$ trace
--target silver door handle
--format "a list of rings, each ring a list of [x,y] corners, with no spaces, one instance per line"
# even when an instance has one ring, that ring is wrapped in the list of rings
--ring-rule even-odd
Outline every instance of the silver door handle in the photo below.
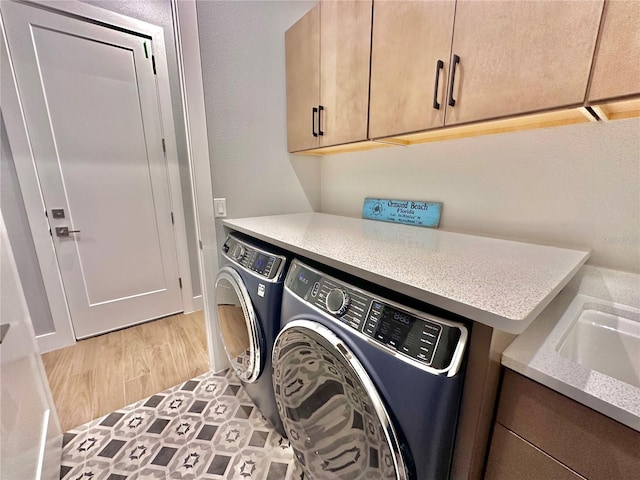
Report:
[[[55,230],[57,236],[60,237],[67,237],[71,234],[79,233],[82,231],[78,230],[71,230],[70,231],[68,227],[56,227]]]

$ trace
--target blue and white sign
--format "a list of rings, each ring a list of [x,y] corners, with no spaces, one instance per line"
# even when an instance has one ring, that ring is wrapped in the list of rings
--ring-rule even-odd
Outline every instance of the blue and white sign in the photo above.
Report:
[[[442,203],[438,202],[430,202],[406,200],[379,199],[373,198],[365,198],[363,206],[362,217],[368,219],[434,228],[438,227],[441,215],[442,207]]]

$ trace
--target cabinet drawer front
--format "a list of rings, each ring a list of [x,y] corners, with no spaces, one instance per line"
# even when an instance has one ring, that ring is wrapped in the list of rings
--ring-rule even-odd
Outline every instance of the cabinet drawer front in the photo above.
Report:
[[[452,53],[461,57],[455,76],[453,95],[456,101],[454,108],[447,108],[445,124],[450,125],[580,104],[584,101],[604,1],[494,1],[458,0],[456,9]]]
[[[487,468],[485,475],[485,480],[539,480],[543,479],[566,480],[584,480],[584,478],[578,475],[554,459],[499,424],[496,423],[492,438]]]
[[[505,371],[496,421],[581,475],[591,480],[630,479],[640,479],[640,433],[629,428],[599,413],[552,390],[509,370]]]

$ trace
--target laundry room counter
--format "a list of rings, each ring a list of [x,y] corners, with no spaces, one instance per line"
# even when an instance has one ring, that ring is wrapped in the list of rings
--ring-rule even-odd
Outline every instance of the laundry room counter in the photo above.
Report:
[[[500,330],[515,334],[521,334],[569,281],[589,258],[590,252],[444,231],[440,230],[317,213],[303,213],[238,219],[225,219],[223,223],[227,228],[247,234],[297,254]]]

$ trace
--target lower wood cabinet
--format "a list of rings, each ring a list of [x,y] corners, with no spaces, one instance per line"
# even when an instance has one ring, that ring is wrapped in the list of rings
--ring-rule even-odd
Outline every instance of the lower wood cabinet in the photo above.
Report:
[[[495,423],[485,480],[541,480],[545,479],[562,480],[577,480],[583,478],[564,465],[498,423]]]
[[[640,476],[640,433],[546,387],[507,369],[504,376],[485,477],[486,480],[552,480],[585,478],[589,480],[637,480]]]

